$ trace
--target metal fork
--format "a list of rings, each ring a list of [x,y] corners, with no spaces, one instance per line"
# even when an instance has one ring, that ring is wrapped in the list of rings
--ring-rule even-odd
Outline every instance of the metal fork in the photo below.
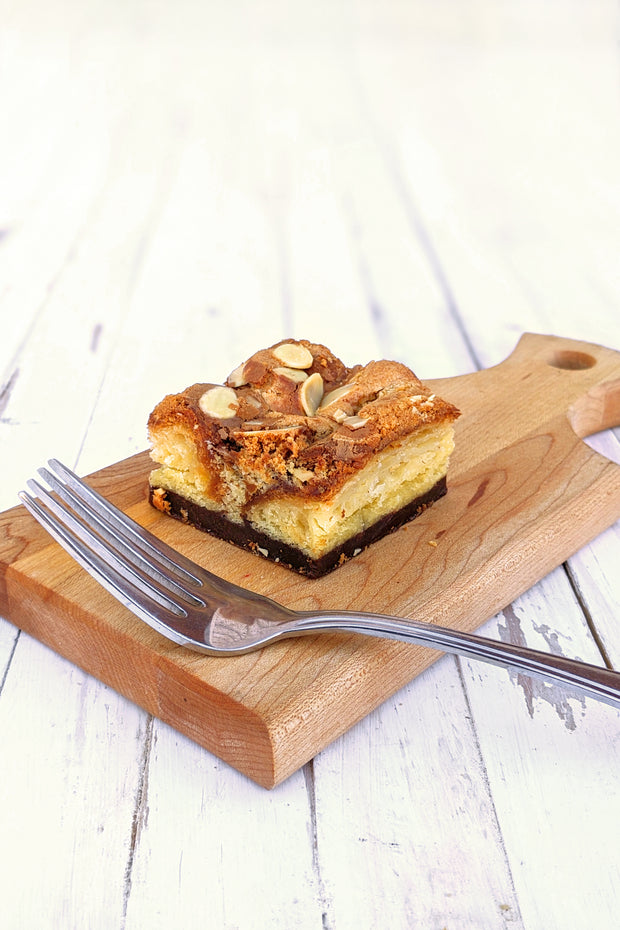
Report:
[[[620,708],[620,672],[572,659],[415,620],[376,614],[345,611],[306,612],[290,610],[272,600],[224,580],[184,557],[125,515],[55,458],[38,471],[48,488],[31,479],[27,483],[34,496],[22,491],[19,496],[26,508],[79,563],[133,613],[166,638],[182,646],[213,656],[234,656],[267,646],[281,639],[325,631],[344,631],[405,641],[480,660],[560,684]]]

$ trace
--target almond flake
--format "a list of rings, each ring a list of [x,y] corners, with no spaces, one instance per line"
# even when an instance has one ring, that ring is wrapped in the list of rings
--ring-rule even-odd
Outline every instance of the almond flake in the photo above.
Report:
[[[307,416],[315,416],[323,395],[323,380],[320,374],[315,372],[306,379],[300,387],[299,394],[302,408]]]
[[[199,406],[203,413],[209,416],[219,419],[229,419],[235,416],[239,404],[237,396],[235,392],[232,388],[223,386],[215,386],[204,393],[199,400]]]
[[[313,357],[311,352],[304,346],[298,343],[285,343],[272,350],[276,358],[289,368],[298,369],[302,369],[309,368],[313,363]]]
[[[259,428],[243,429],[241,435],[245,436],[250,435],[259,435],[268,436],[277,433],[286,433],[301,428],[301,424],[294,424],[280,427],[276,426],[270,427],[263,424],[258,424]],[[245,422],[244,427],[250,424],[250,420]]]
[[[274,373],[275,373],[294,382],[304,382],[308,377],[307,373],[301,370],[287,367],[278,367],[274,369]]]
[[[261,420],[246,420],[243,425],[243,429],[246,430],[246,428],[253,431],[262,430],[265,428],[265,423]]]
[[[365,426],[370,420],[363,418],[359,416],[349,416],[342,421],[344,425],[348,428],[352,430],[356,430],[361,428]]]
[[[231,372],[227,379],[227,384],[233,387],[239,387],[248,383],[248,382],[244,375],[245,362],[244,362]]]
[[[352,385],[348,384],[345,384],[331,391],[323,397],[323,398],[319,412],[329,405],[340,399],[352,390]]]

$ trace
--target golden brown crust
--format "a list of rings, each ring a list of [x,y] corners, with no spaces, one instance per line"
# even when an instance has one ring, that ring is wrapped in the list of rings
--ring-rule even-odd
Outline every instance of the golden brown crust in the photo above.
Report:
[[[155,443],[159,433],[174,428],[183,431],[195,445],[199,460],[206,470],[216,474],[222,462],[232,466],[240,481],[245,481],[247,496],[286,493],[324,498],[337,491],[351,475],[362,468],[377,451],[421,429],[459,417],[457,407],[433,394],[404,364],[383,360],[349,368],[325,346],[304,340],[284,340],[256,353],[229,376],[225,386],[233,391],[233,416],[214,416],[204,398],[216,385],[205,383],[192,385],[178,394],[166,396],[151,413],[148,426],[151,438]],[[313,409],[314,398],[303,384],[314,375],[313,384],[324,390],[317,409]],[[303,364],[306,349],[311,364]]]

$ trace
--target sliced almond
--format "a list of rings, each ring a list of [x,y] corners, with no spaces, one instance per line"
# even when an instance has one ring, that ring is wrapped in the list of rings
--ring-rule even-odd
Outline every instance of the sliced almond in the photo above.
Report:
[[[355,430],[359,429],[366,425],[369,421],[369,420],[359,416],[355,415],[356,416],[350,416],[345,418],[342,422],[348,429]]]
[[[319,412],[329,405],[342,398],[351,391],[353,385],[345,384],[331,391],[323,397],[319,411]]]
[[[268,427],[263,424],[261,428],[242,429],[241,435],[245,436],[250,435],[258,435],[267,436],[276,433],[289,433],[296,429],[302,428],[300,424],[294,424],[289,426],[277,427]],[[243,425],[247,426],[250,421]]]
[[[223,386],[212,387],[202,395],[199,400],[199,406],[203,413],[209,416],[220,419],[229,419],[235,416],[239,405],[238,399],[235,392],[232,388]]]
[[[304,412],[309,416],[314,416],[316,413],[322,398],[324,389],[323,380],[320,374],[315,372],[306,379],[301,386],[299,391],[300,401]]]
[[[227,383],[232,387],[240,387],[248,383],[248,382],[244,375],[245,362],[244,362],[231,372],[227,379]]]
[[[313,363],[313,357],[310,351],[304,346],[298,343],[285,343],[272,350],[275,357],[285,365],[290,368],[297,369],[302,369],[309,368]]]
[[[286,367],[278,367],[274,369],[275,373],[294,382],[304,382],[308,377],[306,372],[298,369]]]
[[[341,423],[349,416],[346,411],[342,410],[341,408],[337,408],[331,415],[331,416],[336,422]],[[324,408],[320,407],[318,413]]]

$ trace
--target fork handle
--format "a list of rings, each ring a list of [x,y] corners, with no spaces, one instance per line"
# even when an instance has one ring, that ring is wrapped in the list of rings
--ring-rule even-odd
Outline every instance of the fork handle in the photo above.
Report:
[[[303,620],[298,625],[299,631],[326,630],[351,632],[408,642],[483,661],[574,689],[620,709],[620,672],[586,663],[560,655],[547,653],[524,646],[493,640],[471,633],[463,632],[414,620],[406,620],[379,614],[357,614],[353,612],[303,614]]]

